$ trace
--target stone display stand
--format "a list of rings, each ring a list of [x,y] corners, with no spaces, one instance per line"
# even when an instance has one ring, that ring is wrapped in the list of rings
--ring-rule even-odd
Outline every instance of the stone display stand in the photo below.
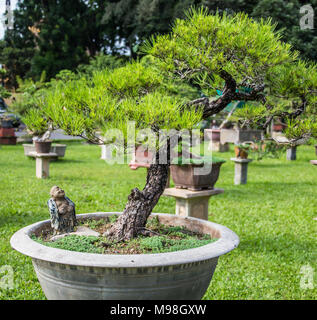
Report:
[[[44,179],[49,177],[49,168],[50,160],[56,158],[58,154],[54,153],[40,153],[32,152],[32,156],[36,158],[36,177],[39,178]]]
[[[112,158],[112,151],[111,146],[107,145],[101,145],[101,159],[106,160],[111,160]]]
[[[59,159],[57,158],[64,157],[65,155],[65,153],[67,145],[63,144],[52,144],[50,152],[52,153],[56,153],[57,155],[57,157],[56,158],[52,158],[51,161],[55,161]],[[25,157],[26,156],[35,158],[34,154],[36,153],[34,144],[23,144]]]
[[[235,162],[235,170],[234,183],[235,185],[246,184],[247,182],[247,176],[248,164],[253,160],[251,159],[232,158],[230,159]]]
[[[297,147],[295,145],[294,147],[288,148],[286,152],[286,156],[287,160],[291,161],[296,160],[296,151]]]
[[[185,189],[172,188],[168,188],[164,191],[163,195],[173,197],[176,199],[176,215],[187,217],[193,217],[201,219],[208,220],[208,202],[210,197],[219,194],[223,193],[225,191],[222,189],[210,189],[198,191],[192,191]]]

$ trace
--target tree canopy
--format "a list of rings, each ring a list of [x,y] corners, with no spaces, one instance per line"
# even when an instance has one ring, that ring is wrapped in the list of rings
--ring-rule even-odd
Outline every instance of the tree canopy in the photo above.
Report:
[[[142,191],[135,187],[131,192],[123,213],[106,233],[109,239],[119,241],[131,239],[141,233],[151,212],[165,189],[168,177],[168,167],[179,153],[174,138],[183,137],[182,133],[194,128],[201,120],[218,113],[234,100],[243,100],[249,103],[246,114],[241,115],[242,119],[259,122],[263,127],[278,114],[290,119],[291,124],[287,133],[290,143],[313,136],[317,137],[317,124],[312,120],[316,107],[316,91],[317,85],[316,66],[299,60],[297,52],[292,50],[290,45],[281,41],[281,35],[270,20],[255,21],[243,13],[231,15],[217,13],[211,16],[205,9],[188,11],[186,19],[176,19],[171,34],[155,36],[143,46],[143,52],[147,55],[144,60],[129,63],[123,67],[96,72],[90,77],[57,81],[37,99],[38,107],[34,113],[32,109],[26,114],[27,123],[33,132],[41,128],[41,122],[44,118],[46,123],[65,130],[68,134],[80,136],[94,143],[118,143],[120,150],[116,158],[123,159],[124,144],[132,138],[132,145],[145,142],[155,153],[147,174],[146,184]],[[206,96],[192,98],[188,95],[183,95],[179,87],[188,86],[189,82],[194,83]],[[211,97],[216,89],[221,89],[222,95],[215,99]],[[136,125],[131,135],[129,128],[132,121]],[[183,142],[181,146],[183,157],[185,146]]]
[[[242,100],[252,103],[239,114],[245,120],[250,122],[255,121],[264,128],[272,118],[282,115],[288,117],[294,123],[289,132],[290,137],[306,135],[316,135],[316,125],[311,122],[307,132],[307,121],[303,120],[305,113],[311,116],[316,108],[316,91],[317,85],[316,66],[299,60],[297,51],[291,51],[291,46],[281,41],[281,34],[275,30],[275,25],[269,20],[256,21],[241,13],[235,15],[219,14],[210,15],[205,9],[189,11],[187,19],[176,19],[171,34],[155,36],[142,48],[152,63],[134,62],[113,70],[106,70],[92,74],[92,78],[83,77],[79,79],[59,82],[40,99],[38,103],[46,118],[69,134],[83,136],[95,143],[100,142],[100,138],[96,136],[96,131],[117,128],[126,133],[126,121],[135,121],[138,130],[149,128],[157,132],[161,129],[192,129],[201,120],[219,112],[234,100]],[[206,96],[201,98],[185,96],[178,88],[181,84],[186,86],[193,81]],[[211,99],[217,88],[224,93],[218,99]]]

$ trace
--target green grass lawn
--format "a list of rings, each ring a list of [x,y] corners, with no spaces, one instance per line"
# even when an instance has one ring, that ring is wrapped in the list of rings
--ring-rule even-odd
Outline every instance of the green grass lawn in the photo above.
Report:
[[[241,186],[233,186],[234,167],[230,159],[233,155],[233,150],[217,155],[228,160],[223,166],[216,187],[224,188],[225,193],[210,199],[209,220],[225,225],[237,233],[241,241],[239,247],[220,259],[210,286],[203,299],[317,299],[316,229],[317,221],[313,219],[317,214],[317,167],[310,164],[308,160],[317,158],[313,146],[301,146],[297,152],[298,161],[286,161],[284,156],[280,159],[265,159],[260,162],[254,161],[249,165],[248,184]],[[1,146],[0,151],[0,268],[5,265],[12,266],[14,273],[14,289],[0,289],[0,299],[46,299],[38,282],[30,259],[11,249],[9,239],[15,231],[31,223],[50,218],[46,202],[49,198],[50,188],[55,184],[63,188],[68,196],[76,203],[77,213],[104,211],[122,211],[131,188],[144,186],[146,173],[145,169],[132,170],[126,165],[109,165],[100,159],[101,152],[100,147],[74,142],[69,142],[65,158],[50,165],[50,179],[44,180],[35,178],[35,161],[24,156],[22,145],[12,146]],[[300,268],[309,264],[314,270],[314,289],[301,289],[300,282],[302,276]],[[174,213],[175,200],[168,197],[162,197],[154,210],[155,212]]]

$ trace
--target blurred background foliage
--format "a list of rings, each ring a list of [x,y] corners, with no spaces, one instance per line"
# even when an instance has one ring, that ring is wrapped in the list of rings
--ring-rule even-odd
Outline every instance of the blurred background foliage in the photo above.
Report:
[[[117,66],[123,60],[140,56],[140,44],[151,35],[169,33],[175,18],[184,18],[184,12],[191,6],[205,6],[213,13],[217,11],[231,13],[243,11],[255,19],[272,17],[273,22],[277,22],[277,29],[283,29],[283,40],[292,44],[294,48],[300,52],[303,59],[317,60],[317,29],[310,29],[300,30],[299,21],[301,17],[300,10],[305,1],[293,0],[228,0],[224,1],[210,0],[80,0],[63,1],[53,0],[40,1],[32,0],[25,1],[19,0],[14,14],[14,28],[6,31],[4,39],[0,41],[0,63],[7,68],[6,85],[15,88],[19,86],[17,75],[21,78],[31,78],[35,81],[39,81],[44,70],[48,80],[55,76],[63,69],[75,70],[79,65],[88,64],[91,59],[101,54],[101,59],[96,59],[88,68],[81,66],[81,70],[89,71],[92,67],[101,68],[105,66]],[[310,0],[312,7],[317,9],[317,0]]]

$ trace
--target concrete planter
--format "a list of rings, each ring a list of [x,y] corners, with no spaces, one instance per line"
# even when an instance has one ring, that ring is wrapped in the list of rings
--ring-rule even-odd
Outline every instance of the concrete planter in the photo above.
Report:
[[[221,130],[219,129],[205,129],[205,131],[209,139],[210,140],[214,142],[220,142],[220,134]]]
[[[258,130],[252,130],[232,129],[222,129],[220,135],[220,141],[222,144],[229,143],[241,144],[242,142],[256,141],[262,140],[262,131]]]
[[[52,142],[53,141],[35,141],[34,143],[35,147],[35,151],[38,153],[50,153]]]
[[[67,146],[63,144],[53,144],[51,147],[51,151],[49,152],[55,153],[59,156],[57,157],[63,157],[65,156],[66,148]]]
[[[225,152],[229,151],[229,147],[228,143],[222,144],[221,145],[220,139],[221,133],[221,129],[205,129],[205,132],[209,141],[208,151],[209,150],[219,152]]]
[[[194,169],[197,168],[202,167],[202,165],[195,164],[173,165],[170,166],[171,174],[173,180],[176,188],[180,188],[187,189],[194,191],[205,189],[213,189],[219,177],[221,165],[225,162],[216,162],[218,163],[206,164],[204,166],[209,166],[211,170],[206,170],[207,174],[195,175]]]
[[[12,237],[10,243],[14,249],[32,258],[33,264],[38,278],[45,294],[48,299],[64,299],[121,300],[125,299],[142,300],[201,299],[208,287],[220,256],[227,253],[236,248],[239,243],[239,239],[237,235],[226,227],[211,222],[193,218],[186,218],[168,214],[151,214],[158,216],[160,221],[165,224],[171,224],[175,226],[182,225],[192,230],[208,233],[213,237],[220,238],[216,242],[197,248],[174,252],[159,254],[120,255],[93,254],[68,251],[44,246],[32,240],[30,236],[34,234],[38,235],[45,229],[50,228],[50,220],[42,221],[26,227],[16,232]],[[100,219],[115,213],[91,213],[78,215],[78,219],[85,219],[89,218]]]
[[[58,157],[64,157],[65,155],[66,147],[68,147],[64,144],[52,144],[51,146],[50,153],[55,153],[59,156],[55,159],[56,161]],[[32,154],[33,153],[35,152],[35,148],[34,144],[23,144],[24,150],[24,154],[29,157],[33,157]]]

